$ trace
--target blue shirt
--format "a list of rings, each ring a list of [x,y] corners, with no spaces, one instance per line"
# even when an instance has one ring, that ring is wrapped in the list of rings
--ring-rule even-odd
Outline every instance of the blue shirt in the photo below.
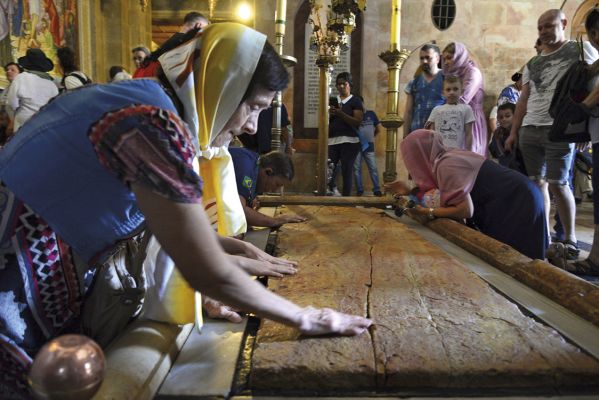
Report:
[[[445,104],[446,99],[442,96],[444,75],[440,71],[431,82],[427,82],[422,74],[408,83],[404,92],[413,96],[413,103],[412,122],[410,128],[410,132],[423,128],[430,115],[434,107]]]
[[[248,206],[250,206],[256,196],[256,190],[258,175],[258,164],[259,154],[245,148],[236,148],[230,147],[229,151],[232,157],[235,172],[237,187],[239,195],[245,199]]]
[[[17,197],[28,205],[39,215],[85,260],[90,260],[102,250],[110,248],[117,241],[130,236],[143,227],[144,217],[138,206],[133,192],[100,163],[88,135],[89,127],[104,116],[108,111],[116,110],[131,104],[147,104],[175,112],[175,107],[158,83],[145,79],[136,79],[108,85],[95,85],[62,94],[30,119],[0,153],[0,179]]]
[[[360,134],[366,141],[370,143],[374,142],[375,128],[380,122],[377,116],[373,111],[369,110],[364,113],[364,116],[362,122],[359,128]]]

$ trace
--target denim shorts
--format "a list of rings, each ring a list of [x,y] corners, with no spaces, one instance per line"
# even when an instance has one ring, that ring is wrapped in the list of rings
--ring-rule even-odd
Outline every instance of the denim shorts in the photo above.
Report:
[[[568,184],[569,172],[573,154],[574,144],[554,142],[549,141],[548,136],[551,126],[538,126],[528,125],[520,127],[519,134],[519,145],[528,175],[532,180],[547,180],[548,183],[562,185]]]

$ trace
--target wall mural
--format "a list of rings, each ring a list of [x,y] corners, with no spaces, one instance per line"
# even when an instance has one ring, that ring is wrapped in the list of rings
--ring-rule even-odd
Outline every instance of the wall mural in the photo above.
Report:
[[[0,0],[0,65],[2,66],[11,61],[15,61],[26,53],[27,48],[39,48],[57,65],[56,51],[59,47],[66,46],[73,48],[77,54],[77,0]],[[0,68],[0,77],[4,78],[4,70]],[[52,73],[57,74],[56,67]]]

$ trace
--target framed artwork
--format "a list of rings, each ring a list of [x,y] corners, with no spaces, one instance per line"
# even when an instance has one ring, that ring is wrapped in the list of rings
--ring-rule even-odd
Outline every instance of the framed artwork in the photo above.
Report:
[[[15,61],[26,53],[28,48],[39,48],[55,63],[55,69],[49,73],[58,75],[56,51],[59,47],[66,46],[71,47],[78,54],[77,25],[77,0],[0,0],[0,66],[4,66],[7,62]],[[4,69],[0,67],[0,83],[2,87],[7,85]]]

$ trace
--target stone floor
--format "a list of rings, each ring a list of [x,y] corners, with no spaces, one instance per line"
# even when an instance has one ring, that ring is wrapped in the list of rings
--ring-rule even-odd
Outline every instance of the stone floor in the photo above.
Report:
[[[585,201],[577,205],[576,226],[576,231],[578,240],[584,242],[583,247],[587,248],[586,244],[590,247],[592,243],[594,225],[593,220],[593,203],[590,201]],[[588,253],[588,249],[587,251],[583,250],[585,257]]]

